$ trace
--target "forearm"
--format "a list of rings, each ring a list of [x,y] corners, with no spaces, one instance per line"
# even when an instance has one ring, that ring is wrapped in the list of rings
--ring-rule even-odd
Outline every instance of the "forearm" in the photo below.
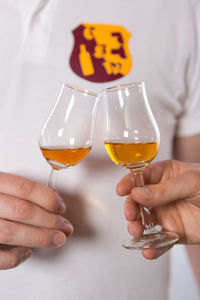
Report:
[[[176,138],[174,139],[173,154],[173,158],[179,160],[183,161],[190,162],[200,163],[200,133],[199,135],[182,138]]]

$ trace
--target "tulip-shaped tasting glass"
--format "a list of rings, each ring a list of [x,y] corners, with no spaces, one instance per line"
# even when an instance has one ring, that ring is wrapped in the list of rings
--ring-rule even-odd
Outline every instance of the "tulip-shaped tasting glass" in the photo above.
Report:
[[[154,159],[158,151],[160,140],[159,130],[153,115],[146,94],[144,82],[137,82],[108,88],[102,91],[102,96],[104,104],[106,117],[105,144],[105,147],[111,159],[117,164],[131,171],[135,178],[136,186],[144,186],[143,171],[146,166]],[[141,220],[144,227],[143,235],[141,239],[133,239],[125,241],[122,245],[126,248],[131,249],[143,249],[163,247],[175,243],[178,239],[178,235],[173,232],[163,232],[161,226],[159,225],[154,226],[151,216],[151,212],[149,208],[140,206],[140,210]]]
[[[53,109],[44,125],[39,138],[39,145],[43,155],[52,168],[49,178],[48,186],[55,189],[57,174],[59,170],[71,167],[77,164],[87,156],[91,149],[98,101],[98,95],[92,92],[76,87],[67,84],[63,84],[56,103]]]

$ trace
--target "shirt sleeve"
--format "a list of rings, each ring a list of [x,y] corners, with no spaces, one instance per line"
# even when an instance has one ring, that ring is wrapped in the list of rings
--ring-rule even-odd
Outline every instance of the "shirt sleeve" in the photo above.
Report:
[[[191,9],[191,24],[187,34],[188,43],[191,43],[185,76],[185,85],[186,85],[185,89],[186,93],[185,93],[182,112],[178,118],[177,128],[176,132],[176,136],[181,137],[190,136],[200,134],[200,6],[197,1],[195,6],[194,4]]]

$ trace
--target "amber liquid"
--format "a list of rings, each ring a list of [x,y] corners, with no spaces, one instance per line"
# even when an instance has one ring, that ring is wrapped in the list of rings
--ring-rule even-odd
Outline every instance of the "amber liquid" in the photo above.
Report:
[[[70,167],[75,165],[85,158],[88,154],[90,151],[91,147],[81,147],[79,148],[70,148],[66,149],[62,148],[47,148],[49,149],[41,148],[41,150],[43,155],[46,159],[49,164],[55,169],[61,169]]]
[[[158,151],[159,146],[159,142],[137,143],[123,143],[113,142],[109,141],[111,142],[105,142],[105,147],[110,157],[115,163],[124,167],[128,169],[135,169],[135,170],[144,168],[147,165],[154,159]]]

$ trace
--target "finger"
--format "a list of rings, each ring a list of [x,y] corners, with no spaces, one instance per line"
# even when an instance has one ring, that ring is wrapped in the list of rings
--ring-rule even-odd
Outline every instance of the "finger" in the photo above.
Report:
[[[0,244],[13,245],[27,247],[53,248],[61,247],[65,244],[66,240],[66,236],[63,232],[56,230],[50,229],[46,229],[34,227],[27,225],[16,223],[1,219],[0,222]]]
[[[161,161],[163,162],[159,162],[153,163],[146,167],[143,172],[144,180],[145,184],[155,184],[160,182],[162,178],[164,173],[166,174],[167,171],[165,170],[169,170],[171,166],[170,161]]]
[[[168,246],[159,248],[155,248],[142,250],[142,255],[143,253],[144,258],[151,260],[159,258],[159,257],[168,251],[174,246],[172,245]]]
[[[130,194],[126,199],[124,203],[124,213],[127,220],[128,221],[134,221],[136,218],[139,212],[138,204],[135,202],[131,196]]]
[[[0,173],[0,192],[2,193],[11,195],[20,198],[28,200],[44,208],[49,211],[61,214],[65,213],[66,206],[62,198],[58,194],[57,192],[51,189],[44,185],[38,183],[16,175],[4,173]]]
[[[173,165],[175,164],[175,161],[169,160],[165,161],[153,163],[146,167],[143,172],[145,185],[146,184],[152,184],[159,183],[164,175],[167,177],[172,173],[170,169],[173,169]],[[135,177],[134,173],[129,173],[121,179],[121,181],[117,184],[116,191],[119,196],[122,196],[130,194],[131,189],[135,187],[136,186],[135,181]]]
[[[141,222],[141,219],[140,221],[138,220],[131,222],[128,223],[128,232],[133,236],[135,237],[133,238],[139,239],[143,234],[144,228]]]
[[[7,247],[3,249],[2,250],[2,246],[0,249],[0,270],[4,270],[13,268],[17,266],[23,262],[27,259],[32,255],[32,250],[28,248],[20,247]]]
[[[200,192],[199,190],[200,174],[199,170],[190,170],[182,174],[163,183],[158,184],[154,185],[147,185],[141,188],[140,187],[132,189],[131,195],[137,203],[147,206],[152,207],[164,205],[174,201],[188,199],[200,206]]]
[[[128,195],[133,187],[135,187],[135,183],[134,174],[132,173],[130,173],[128,174],[122,178],[120,182],[117,184],[116,191],[119,196],[123,196]]]
[[[59,215],[51,213],[36,205],[28,201],[4,194],[0,194],[0,218],[27,224],[36,226],[38,227],[42,227],[58,229],[64,231],[68,235],[72,234],[73,228],[69,221],[65,218]]]

